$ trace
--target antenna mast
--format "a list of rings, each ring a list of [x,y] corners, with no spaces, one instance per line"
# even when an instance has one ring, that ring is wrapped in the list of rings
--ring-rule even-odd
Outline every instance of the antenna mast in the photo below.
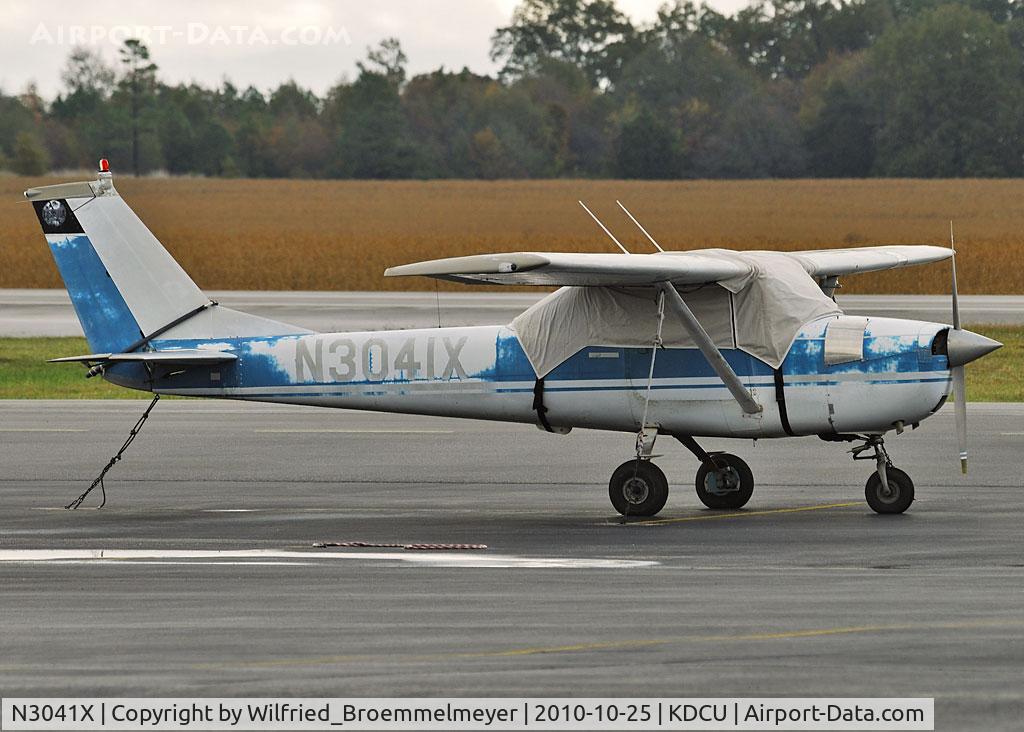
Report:
[[[620,201],[616,199],[616,202],[619,206],[655,247],[658,251],[663,253],[665,251],[640,223]]]
[[[580,199],[578,202],[604,232],[618,247],[624,254],[629,254],[629,252],[585,204]]]

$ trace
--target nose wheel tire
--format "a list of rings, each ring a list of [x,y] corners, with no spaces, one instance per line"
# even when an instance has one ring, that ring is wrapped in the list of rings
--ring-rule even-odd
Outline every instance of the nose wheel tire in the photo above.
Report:
[[[914,500],[914,484],[907,473],[890,465],[886,467],[888,487],[884,490],[877,472],[871,474],[865,485],[865,498],[871,509],[880,514],[897,514],[902,513],[908,509]]]
[[[612,504],[619,513],[626,516],[650,517],[656,515],[664,506],[668,497],[669,487],[667,479],[662,470],[648,460],[632,460],[619,466],[614,472],[609,483],[609,496]]]
[[[709,460],[703,463],[696,476],[696,490],[698,498],[710,509],[738,509],[745,505],[752,496],[754,482],[752,472],[747,464],[737,456],[726,453],[718,453],[709,455]]]

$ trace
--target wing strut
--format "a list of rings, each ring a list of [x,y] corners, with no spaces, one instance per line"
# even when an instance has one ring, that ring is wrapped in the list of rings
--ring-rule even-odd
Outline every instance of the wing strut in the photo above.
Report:
[[[763,407],[756,402],[749,391],[732,368],[671,283],[660,283],[658,287],[665,294],[667,303],[675,312],[687,332],[694,341],[711,366],[722,380],[745,413],[753,415],[763,412]]]

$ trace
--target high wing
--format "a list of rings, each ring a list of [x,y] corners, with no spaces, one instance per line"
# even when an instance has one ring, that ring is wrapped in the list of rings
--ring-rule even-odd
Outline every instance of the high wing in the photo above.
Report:
[[[580,253],[544,253],[521,252],[515,253],[475,255],[427,261],[388,268],[384,276],[425,276],[461,282],[516,285],[581,286],[645,285],[660,282],[671,282],[678,285],[693,285],[713,282],[746,274],[750,269],[741,263],[699,253],[682,253],[671,255]]]
[[[189,365],[222,363],[236,360],[237,356],[232,353],[208,350],[175,349],[177,350],[132,352],[126,353],[104,353],[49,359],[50,363],[74,362],[91,363],[133,362],[156,363],[167,365]]]
[[[889,245],[856,248],[832,249],[790,252],[789,254],[798,260],[812,277],[827,277],[877,271],[938,262],[952,257],[954,250],[949,248],[929,245]]]
[[[646,285],[668,282],[678,285],[695,285],[720,281],[749,274],[752,266],[743,261],[744,251],[707,250],[650,254],[560,253],[523,252],[476,255],[425,261],[388,268],[384,276],[425,276],[460,282],[514,285],[575,286],[605,286]],[[896,245],[845,249],[834,249],[772,253],[788,256],[795,260],[813,277],[827,277],[882,270],[941,261],[953,255],[953,249],[928,245]]]

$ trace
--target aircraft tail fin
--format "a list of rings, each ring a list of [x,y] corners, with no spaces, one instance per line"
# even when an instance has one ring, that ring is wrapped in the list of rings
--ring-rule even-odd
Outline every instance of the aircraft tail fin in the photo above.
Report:
[[[137,349],[156,336],[167,339],[200,339],[280,335],[310,332],[304,329],[221,307],[210,301],[114,189],[106,161],[102,161],[98,180],[28,189],[24,195],[32,203],[92,351],[116,353]]]

